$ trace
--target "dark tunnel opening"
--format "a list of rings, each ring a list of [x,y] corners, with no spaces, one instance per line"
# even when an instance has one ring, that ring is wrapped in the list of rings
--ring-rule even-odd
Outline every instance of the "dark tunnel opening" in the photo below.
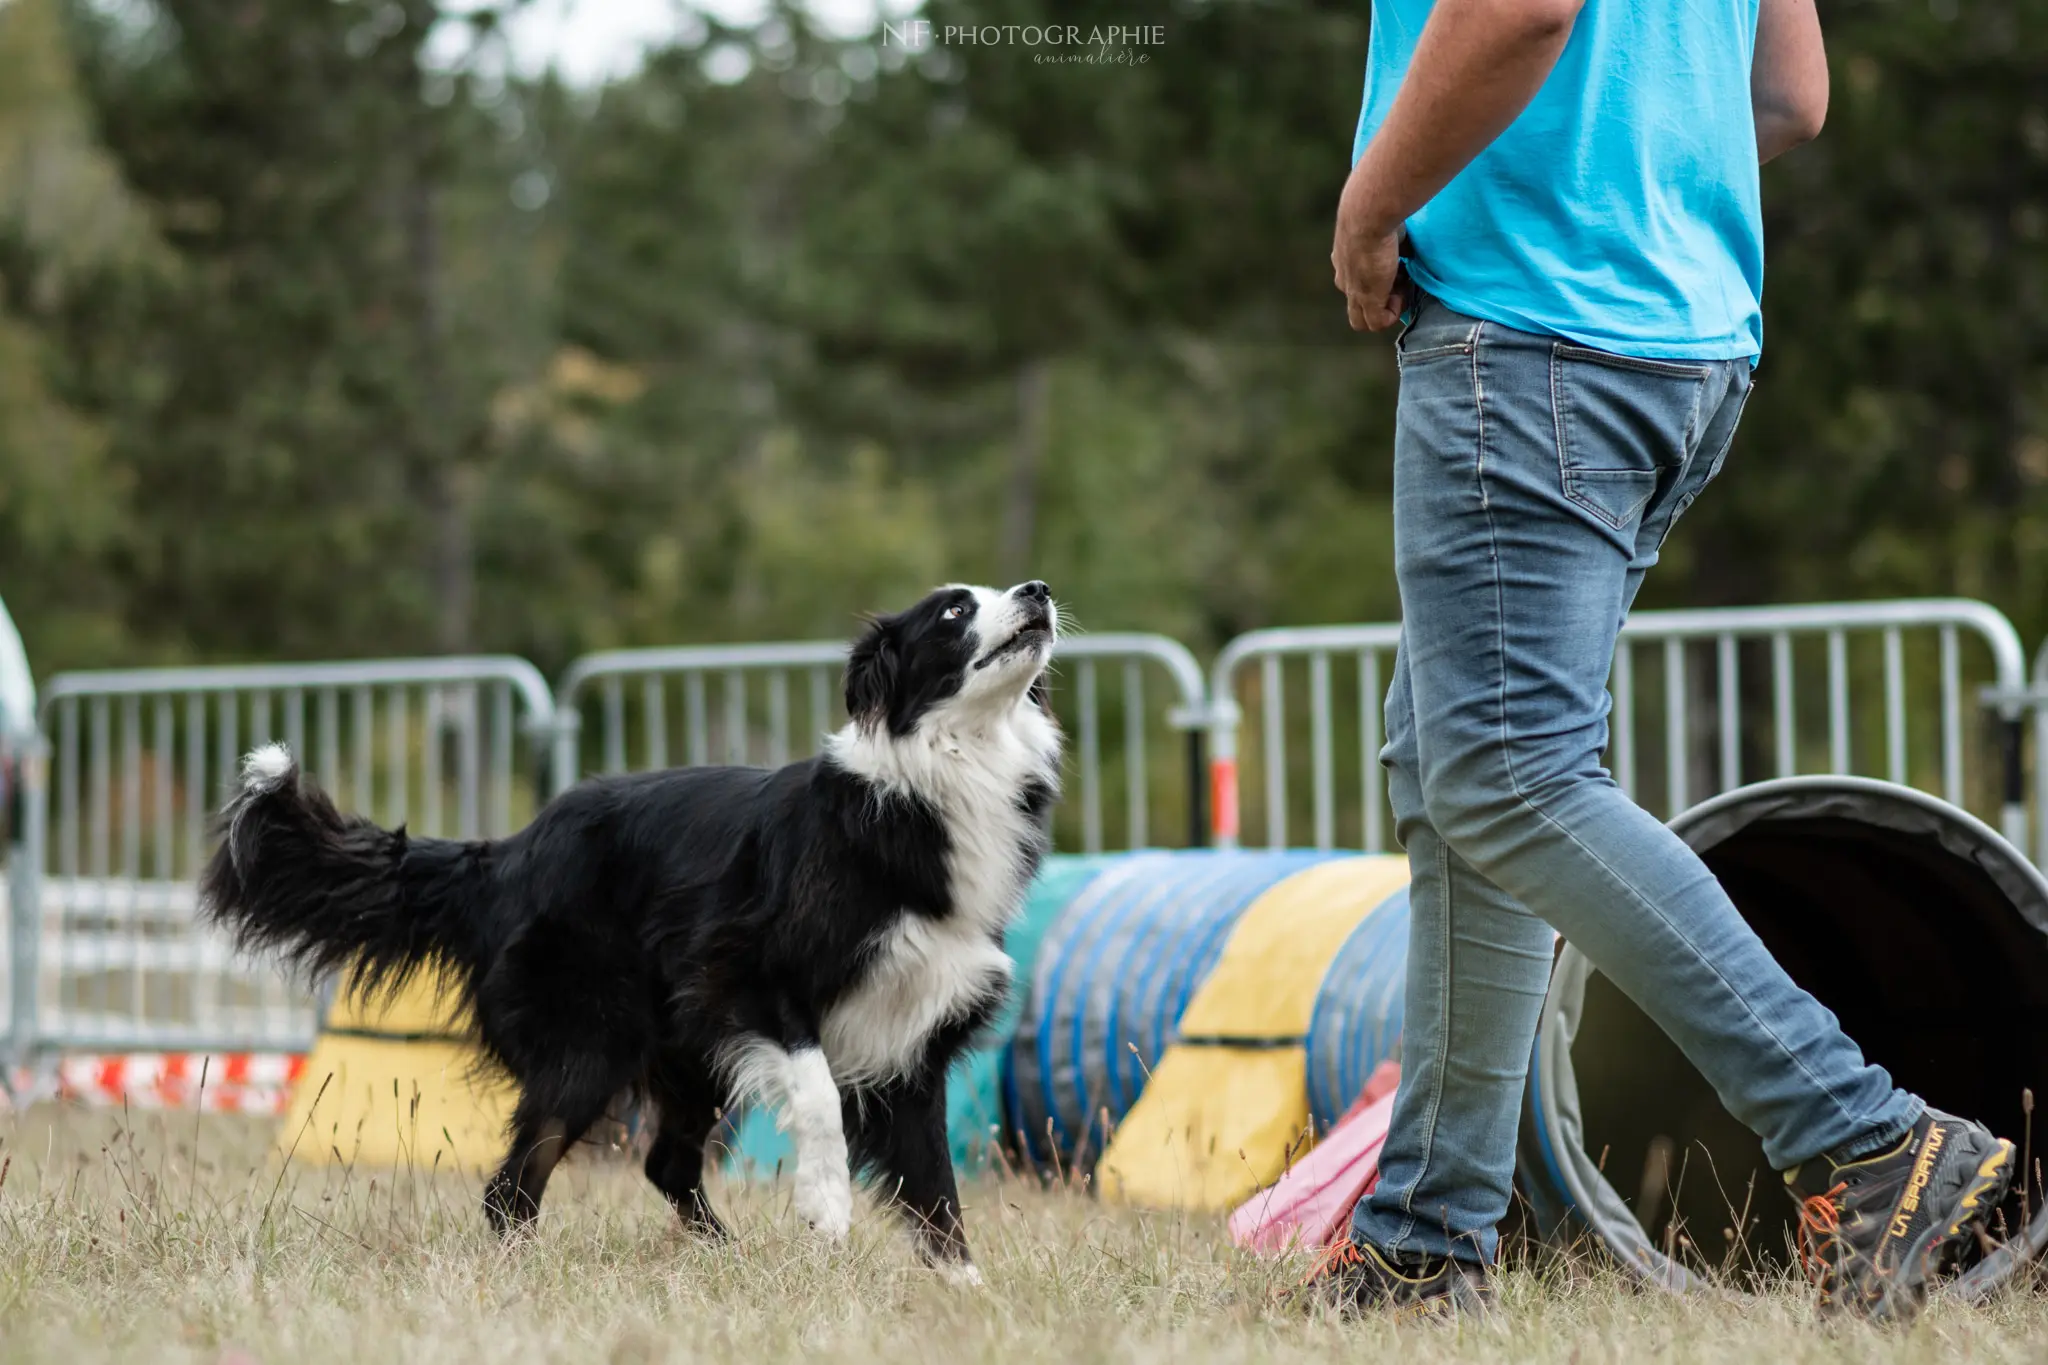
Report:
[[[2029,1137],[2023,1097],[2048,1082],[2048,935],[2027,920],[1982,864],[1960,855],[1936,836],[1834,815],[1757,819],[1703,853],[1747,920],[1792,976],[1831,1009],[1870,1059],[1938,1108],[1977,1119],[2025,1147]],[[1690,1268],[1774,1274],[1786,1268],[1796,1224],[1794,1207],[1754,1136],[1732,1117],[1666,1035],[1604,977],[1588,976],[1580,1025],[1571,1050],[1587,1153],[1627,1204],[1653,1245]],[[2023,1226],[2022,1199],[2040,1208],[2039,1162],[2028,1151],[2026,1176],[2000,1213],[2010,1234]]]

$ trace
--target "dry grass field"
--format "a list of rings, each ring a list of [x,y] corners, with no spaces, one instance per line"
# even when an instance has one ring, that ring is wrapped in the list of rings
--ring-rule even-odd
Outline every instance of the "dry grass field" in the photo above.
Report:
[[[178,1361],[220,1365],[410,1361],[577,1362],[732,1361],[1277,1362],[1722,1362],[2048,1361],[2048,1298],[2028,1287],[1979,1310],[1941,1305],[1903,1332],[1822,1318],[1795,1287],[1759,1298],[1680,1301],[1636,1290],[1589,1254],[1519,1264],[1504,1278],[1502,1311],[1483,1325],[1338,1321],[1279,1308],[1273,1295],[1301,1270],[1236,1253],[1216,1220],[1125,1212],[1018,1179],[983,1181],[966,1192],[971,1230],[989,1283],[981,1292],[948,1289],[914,1265],[890,1218],[869,1210],[847,1248],[826,1252],[796,1230],[783,1188],[725,1186],[716,1195],[740,1233],[734,1244],[712,1248],[685,1238],[631,1162],[582,1154],[559,1172],[536,1237],[507,1249],[488,1238],[476,1206],[478,1182],[438,1172],[346,1172],[275,1161],[267,1125],[232,1118],[37,1110],[0,1121],[0,1362]]]

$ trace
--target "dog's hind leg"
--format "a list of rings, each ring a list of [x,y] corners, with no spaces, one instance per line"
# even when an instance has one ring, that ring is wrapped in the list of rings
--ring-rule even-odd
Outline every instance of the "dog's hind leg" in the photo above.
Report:
[[[970,1255],[961,1219],[959,1197],[947,1136],[943,1081],[927,1086],[904,1084],[875,1093],[855,1116],[853,1139],[857,1163],[877,1179],[877,1193],[892,1202],[911,1224],[922,1258],[950,1282],[979,1286],[982,1278]]]
[[[655,1082],[652,1095],[658,1110],[658,1130],[644,1167],[648,1179],[676,1209],[685,1226],[708,1237],[724,1238],[728,1231],[712,1211],[702,1185],[706,1141],[720,1116],[716,1092],[707,1077],[666,1073]]]
[[[727,1047],[720,1056],[720,1068],[730,1079],[732,1095],[765,1100],[777,1109],[781,1123],[790,1133],[797,1158],[792,1200],[797,1214],[832,1243],[843,1242],[850,1229],[853,1201],[841,1097],[824,1054],[814,1041],[787,1048],[759,1034],[749,1034]]]
[[[545,1093],[531,1086],[522,1091],[512,1121],[513,1138],[507,1155],[486,1186],[484,1200],[486,1218],[501,1238],[526,1227],[536,1218],[550,1175],[569,1148],[604,1116],[614,1095],[623,1087],[624,1081],[614,1083],[594,1070],[582,1072],[569,1069],[575,1084],[551,1086]]]

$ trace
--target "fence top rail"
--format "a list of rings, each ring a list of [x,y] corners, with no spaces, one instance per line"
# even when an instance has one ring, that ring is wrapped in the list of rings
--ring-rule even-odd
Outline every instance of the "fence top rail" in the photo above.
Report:
[[[518,656],[488,655],[284,664],[173,667],[124,670],[92,670],[61,673],[48,680],[41,709],[45,722],[59,701],[82,699],[247,691],[503,682],[517,692],[535,721],[545,722],[554,716],[554,698],[538,668]]]
[[[1969,629],[1985,641],[1992,653],[2000,690],[2026,686],[2026,657],[2016,629],[2004,614],[1988,603],[1959,597],[1882,601],[1635,612],[1623,627],[1623,639],[1681,639],[1816,633],[1838,630],[1953,626]],[[1250,658],[1278,654],[1313,654],[1342,649],[1388,649],[1399,644],[1399,623],[1364,624],[1264,629],[1238,636],[1221,651],[1212,670],[1213,697],[1220,703],[1230,698],[1235,672]],[[2035,680],[2048,686],[2048,646],[2044,648],[2035,665]]]
[[[665,673],[712,672],[732,669],[837,666],[844,662],[851,645],[838,639],[740,644],[674,646],[603,651],[578,658],[562,677],[557,693],[564,709],[572,709],[586,686],[608,678]],[[1065,659],[1142,657],[1158,663],[1173,677],[1184,707],[1200,707],[1203,694],[1202,671],[1192,652],[1173,638],[1157,634],[1108,632],[1062,638],[1055,647],[1055,663]]]
[[[614,677],[736,669],[835,666],[843,664],[850,646],[841,640],[794,641],[631,648],[602,651],[578,657],[562,676],[557,691],[562,707],[571,709],[582,690],[592,682]]]

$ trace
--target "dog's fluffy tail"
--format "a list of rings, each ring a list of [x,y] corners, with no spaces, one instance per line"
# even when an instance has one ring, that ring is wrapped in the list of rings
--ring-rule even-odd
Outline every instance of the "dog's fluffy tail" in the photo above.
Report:
[[[326,793],[301,776],[297,762],[283,745],[271,744],[250,753],[244,761],[239,789],[220,814],[222,840],[200,879],[201,906],[210,919],[228,929],[240,948],[272,951],[313,976],[345,970],[349,990],[372,995],[396,991],[429,963],[453,971],[451,983],[467,997],[483,967],[484,941],[493,906],[489,844],[409,838],[403,828],[389,832],[360,817],[340,813]]]

